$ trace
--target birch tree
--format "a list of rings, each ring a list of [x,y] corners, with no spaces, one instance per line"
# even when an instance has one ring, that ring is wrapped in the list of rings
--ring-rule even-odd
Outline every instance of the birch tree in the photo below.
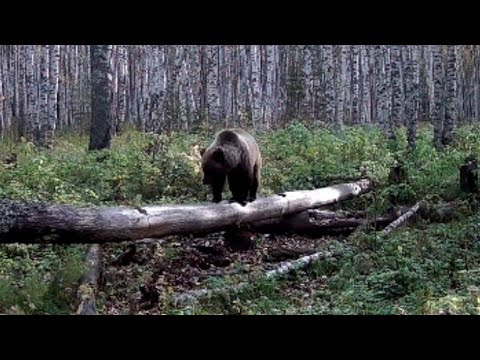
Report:
[[[325,73],[325,97],[326,105],[325,109],[326,121],[333,123],[334,119],[335,111],[335,94],[334,75],[333,46],[331,45],[327,45],[324,47]]]
[[[433,77],[433,116],[432,116],[434,124],[434,143],[437,148],[440,148],[442,141],[444,113],[443,108],[443,88],[444,84],[443,79],[442,56],[442,50],[440,45],[432,45],[432,55]]]
[[[394,125],[398,126],[404,123],[403,120],[403,95],[401,73],[401,53],[400,46],[395,45],[391,47],[390,59],[391,65],[391,74],[392,96],[392,120]]]
[[[170,45],[114,45],[108,56],[111,80],[108,84],[111,117],[117,132],[129,124],[141,131],[160,132],[167,128],[186,131],[203,124],[216,129],[228,126],[253,127],[267,130],[294,120],[306,121],[317,126],[334,125],[339,129],[344,125],[377,124],[389,139],[394,139],[396,127],[407,125],[409,145],[414,146],[417,122],[433,121],[436,146],[450,143],[454,124],[458,121],[480,121],[480,54],[478,45],[447,46],[349,45]],[[51,147],[56,130],[88,131],[88,119],[92,117],[90,45],[0,45],[0,130],[3,137],[12,130],[38,145]]]
[[[408,135],[407,135],[409,147],[413,149],[416,143],[416,135],[418,112],[417,113],[418,99],[418,85],[419,81],[418,64],[418,57],[417,46],[413,45],[408,47],[408,60],[405,68],[406,94],[406,108],[405,114],[406,118]]]
[[[442,138],[442,145],[447,145],[451,143],[452,133],[456,119],[457,109],[457,82],[456,59],[456,50],[454,45],[449,45],[447,48],[446,75],[445,73],[446,87],[446,96],[445,117]]]

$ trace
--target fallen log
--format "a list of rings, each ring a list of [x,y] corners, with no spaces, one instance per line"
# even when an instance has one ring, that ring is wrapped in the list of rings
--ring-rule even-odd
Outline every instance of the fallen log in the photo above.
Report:
[[[394,221],[384,229],[381,233],[383,235],[387,235],[397,228],[407,223],[420,209],[422,205],[422,201],[418,202],[407,212]]]
[[[471,210],[467,208],[460,203],[452,202],[451,203],[433,204],[423,203],[419,210],[419,214],[422,218],[433,222],[442,223],[448,222],[462,218],[464,216],[468,215]]]
[[[371,183],[367,178],[353,183],[341,184],[309,191],[294,191],[266,198],[261,198],[244,206],[234,203],[160,206],[146,206],[142,208],[126,208],[122,207],[104,208],[83,208],[64,205],[50,205],[39,203],[26,203],[0,199],[0,243],[94,243],[117,242],[150,238],[156,238],[172,235],[188,234],[203,231],[214,232],[233,225],[237,226],[299,212],[337,202],[360,194],[370,190]]]
[[[87,252],[86,261],[88,268],[87,272],[80,282],[80,285],[77,291],[77,295],[80,300],[80,304],[77,310],[77,315],[96,315],[97,313],[95,301],[95,293],[98,287],[101,271],[101,246],[97,244],[91,244]]]
[[[449,222],[455,220],[457,220],[471,213],[471,209],[460,203],[453,202],[449,203],[434,204],[430,204],[424,201],[420,201],[407,211],[406,211],[394,221],[390,224],[382,231],[381,235],[387,235],[397,228],[407,223],[413,217],[418,214],[421,218],[432,222],[441,223]]]
[[[316,237],[318,236],[352,232],[361,225],[370,226],[380,229],[386,226],[393,221],[404,212],[402,212],[372,219],[365,219],[365,213],[359,213],[337,212],[321,210],[308,210],[300,213],[283,216],[279,218],[272,219],[256,222],[250,225],[250,229],[255,232],[262,233],[292,233]]]
[[[235,226],[227,227],[224,235],[225,243],[230,250],[235,251],[245,251],[255,248],[255,244],[253,240],[253,233],[278,234],[297,234],[316,238],[321,236],[330,235],[347,235],[354,231],[358,226],[366,224],[369,227],[373,227],[377,230],[383,228],[402,214],[391,214],[386,217],[379,217],[375,219],[365,220],[366,212],[359,211],[353,212],[321,210],[315,209],[293,214],[288,214],[279,218],[264,220],[252,223],[242,227]],[[205,237],[209,232],[202,232],[194,234],[198,237]]]

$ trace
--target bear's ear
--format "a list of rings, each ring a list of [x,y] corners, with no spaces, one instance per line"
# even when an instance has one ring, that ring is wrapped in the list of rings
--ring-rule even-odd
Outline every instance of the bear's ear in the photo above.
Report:
[[[203,157],[204,153],[206,152],[206,148],[201,148],[200,151],[199,150],[201,156]]]
[[[223,150],[221,149],[223,148],[218,148],[213,152],[212,157],[216,162],[223,163],[225,159]]]

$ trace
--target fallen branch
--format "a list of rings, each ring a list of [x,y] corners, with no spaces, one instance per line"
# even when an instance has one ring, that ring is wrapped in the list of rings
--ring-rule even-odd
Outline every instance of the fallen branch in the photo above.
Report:
[[[175,306],[180,306],[189,303],[193,303],[202,299],[208,299],[215,296],[224,295],[228,293],[235,294],[239,292],[250,284],[247,282],[241,282],[241,283],[217,289],[202,289],[190,291],[179,294],[173,296],[172,301]],[[264,278],[270,280],[303,268],[321,259],[340,255],[332,252],[318,252],[301,258],[296,260],[282,263],[278,268],[265,273]]]
[[[116,242],[163,237],[169,235],[189,234],[204,231],[214,232],[233,225],[242,225],[295,213],[337,202],[370,190],[371,181],[365,179],[352,183],[342,184],[309,191],[295,191],[257,200],[244,206],[235,203],[159,206],[148,206],[141,208],[81,208],[63,205],[48,205],[40,203],[25,203],[6,200],[0,200],[0,243],[95,243]]]
[[[408,222],[408,220],[414,216],[419,210],[421,207],[421,202],[418,202],[407,212],[394,221],[384,229],[381,233],[383,235],[387,235],[391,233],[392,231]]]
[[[315,249],[303,249],[299,248],[295,249],[289,249],[281,247],[282,248],[271,249],[265,257],[265,261],[270,262],[274,262],[285,261],[298,258],[301,256],[311,255],[315,253]]]
[[[282,263],[278,268],[267,272],[265,278],[270,279],[284,275],[300,269],[305,267],[319,260],[327,257],[331,257],[337,255],[330,252],[318,252],[311,255],[305,256],[293,261],[287,262]]]
[[[77,311],[77,315],[95,315],[97,314],[95,302],[95,293],[97,289],[101,271],[101,247],[97,243],[89,246],[87,253],[86,260],[89,269],[81,281],[77,293],[77,295],[80,300],[80,304]]]

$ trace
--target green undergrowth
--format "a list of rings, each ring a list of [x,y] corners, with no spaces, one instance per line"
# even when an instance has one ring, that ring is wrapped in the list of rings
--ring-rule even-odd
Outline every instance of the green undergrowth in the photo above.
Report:
[[[320,262],[304,273],[296,273],[292,278],[252,285],[233,299],[215,299],[206,304],[172,312],[189,313],[436,313],[446,312],[475,313],[477,288],[480,284],[477,269],[478,216],[472,211],[466,211],[456,220],[443,224],[418,223],[395,232],[386,239],[373,238],[371,234],[361,233],[350,242],[338,244],[345,255],[338,259]],[[459,166],[470,154],[480,158],[480,132],[477,126],[463,126],[456,131],[453,144],[440,152],[433,147],[433,133],[430,126],[422,126],[419,131],[416,150],[408,151],[405,130],[399,129],[396,142],[387,142],[380,131],[359,127],[345,129],[340,132],[327,129],[311,129],[299,123],[292,123],[285,128],[269,132],[255,132],[264,156],[260,197],[286,191],[316,188],[358,177],[363,172],[374,181],[375,190],[361,197],[343,202],[341,208],[367,210],[373,215],[383,213],[392,205],[411,205],[422,198],[432,203],[455,200],[467,204],[468,197],[459,191]],[[175,132],[156,136],[129,130],[114,139],[110,150],[99,152],[87,152],[88,137],[70,134],[57,137],[54,150],[38,150],[26,141],[14,142],[7,139],[0,144],[0,158],[14,152],[17,156],[16,164],[0,164],[0,198],[41,201],[86,206],[191,203],[209,201],[211,193],[202,183],[199,149],[211,143],[213,132],[201,131],[191,134]],[[84,246],[61,247],[13,244],[0,246],[0,313],[69,313],[74,308],[73,291],[83,270]],[[393,184],[388,177],[391,166],[402,163],[408,174],[408,181]],[[306,298],[304,288],[295,290],[295,284],[309,281],[313,284]]]
[[[322,260],[303,270],[275,280],[255,282],[236,294],[226,293],[180,309],[169,308],[165,312],[175,314],[379,314],[480,314],[480,217],[477,213],[459,221],[442,224],[430,224],[424,223],[395,232],[387,238],[373,235],[361,234],[347,243],[332,242],[332,246],[341,256]]]

